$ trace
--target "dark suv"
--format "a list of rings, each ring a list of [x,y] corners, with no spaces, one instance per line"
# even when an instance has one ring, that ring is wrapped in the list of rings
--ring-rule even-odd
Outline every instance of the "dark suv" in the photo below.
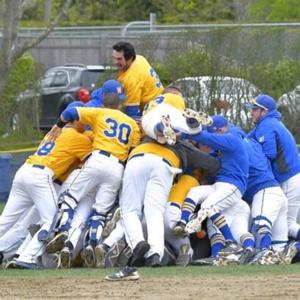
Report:
[[[98,87],[105,80],[111,77],[116,70],[112,67],[108,66],[94,65],[89,66],[72,64],[67,64],[67,65],[55,67],[48,69],[44,75],[41,81],[40,113],[40,118],[39,125],[40,129],[49,129],[56,121],[61,112],[64,110],[69,103],[80,100],[86,103],[90,98],[91,91],[97,86]]]

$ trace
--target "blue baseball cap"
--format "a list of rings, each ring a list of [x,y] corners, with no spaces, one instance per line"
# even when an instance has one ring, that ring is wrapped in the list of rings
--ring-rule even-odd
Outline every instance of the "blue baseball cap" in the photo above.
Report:
[[[216,115],[212,116],[213,123],[212,125],[207,127],[207,131],[211,133],[215,133],[218,129],[222,128],[228,125],[228,121],[227,118],[221,115]]]
[[[271,96],[267,95],[261,94],[251,101],[250,103],[246,104],[246,108],[247,107],[251,109],[255,109],[260,108],[265,110],[272,111],[276,109],[276,102]]]
[[[122,85],[119,81],[115,80],[108,80],[104,82],[102,86],[102,94],[109,93],[117,93],[119,97],[119,100],[122,101],[126,99],[127,98],[124,92],[124,89]]]

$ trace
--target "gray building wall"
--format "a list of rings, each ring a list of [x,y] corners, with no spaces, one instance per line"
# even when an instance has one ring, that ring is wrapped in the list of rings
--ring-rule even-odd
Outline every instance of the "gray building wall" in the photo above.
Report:
[[[137,53],[140,53],[147,57],[151,62],[162,61],[172,53],[182,53],[187,49],[193,47],[204,46],[209,52],[228,57],[234,60],[238,64],[251,64],[255,63],[277,61],[284,57],[289,57],[299,61],[300,57],[300,27],[293,28],[226,28],[197,31],[192,31],[148,34],[136,37],[127,37],[125,38],[120,35],[87,35],[77,35],[73,32],[65,36],[50,36],[30,51],[37,60],[43,64],[46,68],[67,63],[100,64],[112,64],[111,55],[112,45],[117,42],[122,40],[126,40],[130,42],[135,46]],[[25,37],[20,37],[20,41],[28,39]]]

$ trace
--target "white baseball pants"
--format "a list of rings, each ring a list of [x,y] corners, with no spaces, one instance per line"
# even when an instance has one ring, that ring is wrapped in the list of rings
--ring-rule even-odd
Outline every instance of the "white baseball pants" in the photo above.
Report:
[[[79,202],[84,197],[86,196],[88,192],[96,188],[97,189],[95,202],[92,207],[98,212],[107,213],[113,205],[120,187],[124,167],[117,158],[111,155],[107,156],[99,153],[99,150],[95,150],[86,162],[74,180],[67,189],[68,193]]]
[[[10,230],[8,230],[5,234],[1,236],[0,241],[0,251],[4,256],[4,260],[14,255],[17,250],[22,243],[25,239],[28,232],[28,228],[30,224],[36,224],[40,219],[39,215],[37,211],[34,206],[29,209],[29,211],[24,213],[21,217]]]
[[[169,115],[170,119],[171,127],[176,131],[185,133],[194,134],[201,132],[202,126],[197,127],[199,128],[192,129],[188,126],[186,122],[186,118],[183,116],[183,112],[177,109],[172,106],[167,104],[161,103],[156,106],[142,117],[142,125],[143,129],[148,136],[154,139],[158,139],[154,129],[157,124],[161,122],[163,116]]]
[[[204,185],[192,188],[186,197],[192,199],[196,203],[201,203],[201,208],[208,209],[208,216],[210,217],[217,213],[223,213],[227,209],[237,204],[241,199],[242,195],[238,188],[234,185],[229,183],[223,182],[217,182],[212,185]]]
[[[13,184],[9,198],[0,219],[0,235],[7,231],[10,227],[14,225],[24,213],[29,211],[34,204],[40,216],[42,227],[28,244],[21,254],[18,260],[31,263],[35,263],[37,257],[43,249],[43,242],[38,240],[38,233],[43,230],[49,231],[57,211],[57,196],[52,181],[53,175],[53,171],[46,167],[36,166],[37,165],[24,164],[18,171],[14,179]]]
[[[288,233],[290,237],[296,238],[300,236],[296,236],[300,233],[300,224],[297,223],[297,218],[298,214],[300,211],[300,173],[299,173],[287,180],[281,184],[281,187],[285,195],[288,200],[288,214],[287,218],[288,222]]]
[[[248,204],[243,200],[239,200],[236,204],[222,211],[222,215],[224,216],[229,227],[235,240],[241,244],[242,242],[242,238],[245,234],[249,234],[250,216],[250,208]],[[215,233],[221,233],[218,229],[212,222],[209,218],[208,220],[208,224],[207,228],[208,232],[208,236],[211,238]]]
[[[128,161],[125,169],[120,197],[121,219],[123,223],[127,242],[133,250],[137,244],[144,239],[143,231],[141,221],[143,209],[144,206],[144,214],[147,226],[148,242],[150,245],[150,249],[146,255],[148,257],[155,253],[159,254],[160,258],[163,258],[164,248],[164,213],[168,198],[169,193],[172,185],[174,175],[182,170],[171,167],[159,156],[151,154],[143,154],[132,158]]]
[[[252,219],[255,220],[256,218],[255,224],[260,226],[265,224],[267,227],[271,228],[272,237],[272,241],[274,241],[274,248],[278,242],[278,245],[284,246],[288,240],[288,223],[287,219],[288,209],[288,201],[280,187],[268,187],[270,188],[263,189],[259,191],[254,195],[251,210]]]
[[[165,239],[172,247],[177,255],[180,253],[180,247],[184,244],[191,246],[189,237],[185,237],[181,238],[176,237],[173,232],[173,229],[177,222],[180,221],[181,217],[181,210],[179,207],[171,205],[170,201],[169,203],[168,201],[164,216],[165,232]],[[192,248],[190,246],[190,255],[192,256],[193,252]]]

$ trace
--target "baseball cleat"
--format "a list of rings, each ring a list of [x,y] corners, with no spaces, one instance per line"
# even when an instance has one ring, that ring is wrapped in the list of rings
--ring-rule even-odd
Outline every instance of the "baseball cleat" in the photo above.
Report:
[[[255,254],[255,249],[251,247],[246,247],[248,248],[245,248],[241,254],[239,261],[240,264],[248,264],[252,259]]]
[[[263,249],[263,250],[258,251],[250,262],[249,264],[252,265],[271,265],[276,264],[274,261],[274,252],[271,250],[267,249]]]
[[[95,267],[95,262],[96,264],[94,250],[92,246],[90,245],[88,245],[82,252],[82,258],[86,267],[90,268]]]
[[[174,130],[172,129],[171,124],[170,116],[169,115],[165,115],[163,116],[161,121],[163,125],[163,135],[166,140],[166,143],[169,145],[174,145],[176,142],[176,134]]]
[[[7,269],[15,269],[16,267],[16,259],[11,259],[13,260],[8,261],[5,266],[4,268]]]
[[[207,266],[219,266],[220,264],[220,257],[216,256],[210,256],[212,257],[203,258],[195,260],[192,260],[191,263],[192,265]]]
[[[189,235],[188,234],[186,231],[186,224],[184,222],[180,221],[174,226],[173,231],[174,235],[179,238],[181,237],[185,237]]]
[[[156,253],[155,253],[150,256],[146,258],[144,266],[145,265],[147,267],[161,267],[160,258],[160,256]]]
[[[107,245],[103,244],[100,244],[96,246],[94,250],[95,258],[95,263],[96,267],[98,267],[103,268],[104,266],[105,259],[107,252],[108,254],[109,247]]]
[[[40,224],[31,224],[28,226],[28,230],[32,238],[39,230],[40,230],[41,226]]]
[[[16,260],[15,263],[15,268],[20,269],[28,269],[32,270],[41,269],[40,266],[39,266],[35,263],[30,263],[18,260]]]
[[[183,266],[183,267],[187,266],[190,262],[191,258],[190,253],[190,245],[188,244],[183,244],[180,246],[180,250],[175,262],[176,266]]]
[[[68,237],[68,233],[66,232],[60,232],[62,233],[58,233],[46,246],[45,252],[48,253],[55,253],[62,250],[64,246],[64,244]]]
[[[220,256],[220,261],[219,265],[221,266],[236,265],[240,264],[240,256],[237,254],[229,254],[229,255],[221,257]]]
[[[283,264],[291,264],[292,262],[292,261],[297,254],[298,250],[296,244],[297,246],[297,242],[290,242],[292,243],[287,244],[283,250],[279,253],[280,262],[278,263]]]
[[[72,259],[70,251],[68,248],[69,247],[64,247],[60,253],[60,266],[58,267],[63,268],[69,268],[71,267],[71,263]]]
[[[186,108],[183,113],[183,115],[186,119],[186,122],[189,127],[193,129],[199,127],[201,126],[199,125],[210,126],[213,124],[213,121],[211,117],[207,114],[203,112],[198,112],[188,108]]]
[[[219,256],[224,257],[225,257],[232,254],[241,254],[243,252],[243,248],[238,244],[235,242],[231,241],[227,241],[225,244],[225,247],[221,250],[219,252]]]
[[[185,229],[188,234],[190,234],[201,231],[202,227],[202,222],[207,218],[208,214],[208,213],[207,209],[203,209],[201,208],[198,212],[197,216],[189,221],[187,224]]]
[[[140,241],[136,246],[133,251],[133,253],[129,260],[129,265],[133,267],[139,267],[143,265],[145,260],[145,259],[144,255],[149,251],[150,247],[150,245],[145,241]]]
[[[125,267],[128,263],[129,260],[132,255],[132,251],[130,247],[127,245],[120,253],[117,258],[116,264],[120,267]]]
[[[121,268],[127,265],[128,257],[124,264],[119,264],[119,262],[118,262],[124,249],[125,249],[126,245],[125,241],[122,239],[116,243],[110,248],[109,249],[107,255],[105,256],[104,265],[106,267],[117,267]]]
[[[113,231],[116,226],[116,223],[119,221],[121,213],[120,208],[121,207],[115,207],[117,208],[113,211],[111,219],[108,220],[105,224],[104,229],[103,227],[102,237],[105,238],[109,236],[112,231]]]
[[[123,281],[138,280],[139,278],[139,276],[136,268],[126,266],[120,270],[119,271],[105,277],[106,280],[113,281]]]

